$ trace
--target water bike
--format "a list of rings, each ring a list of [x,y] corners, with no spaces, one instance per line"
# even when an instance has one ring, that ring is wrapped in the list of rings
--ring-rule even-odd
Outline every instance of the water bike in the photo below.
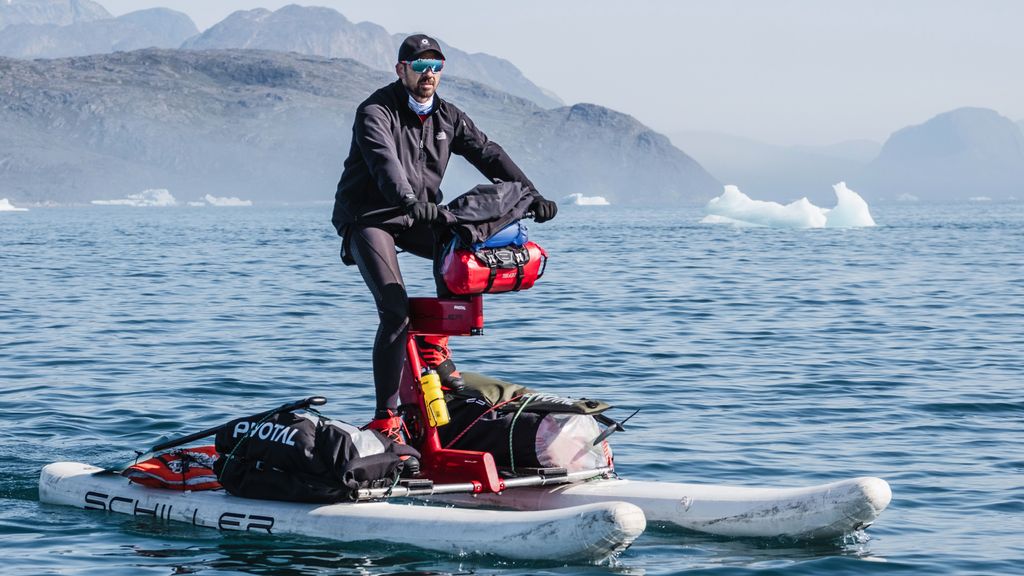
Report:
[[[808,487],[764,488],[628,480],[621,477],[611,461],[584,470],[554,467],[510,468],[499,465],[489,451],[456,449],[442,443],[438,429],[447,425],[446,398],[436,375],[420,356],[414,339],[418,336],[478,337],[484,333],[483,293],[434,298],[411,298],[406,374],[401,387],[402,415],[409,429],[409,441],[420,453],[418,473],[385,486],[354,490],[349,501],[326,504],[315,504],[243,498],[218,490],[169,490],[138,485],[113,470],[72,462],[53,463],[43,468],[38,488],[43,502],[186,523],[225,530],[267,534],[288,533],[355,542],[385,541],[454,554],[479,553],[517,559],[598,562],[627,548],[645,530],[648,522],[728,537],[816,539],[838,537],[870,526],[891,501],[890,485],[878,477],[861,477]],[[513,258],[499,272],[478,270],[491,289],[497,281],[518,290],[523,284],[524,265]],[[156,445],[150,452],[158,453],[216,434],[220,426]],[[624,430],[622,423],[601,416],[603,431],[589,443],[606,442],[611,433]],[[276,413],[312,408],[325,400],[316,397],[281,406]],[[530,284],[544,271],[534,267]]]

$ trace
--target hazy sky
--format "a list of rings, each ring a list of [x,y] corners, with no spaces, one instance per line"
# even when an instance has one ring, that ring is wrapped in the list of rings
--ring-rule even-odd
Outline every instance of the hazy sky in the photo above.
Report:
[[[825,144],[860,138],[882,141],[895,130],[960,106],[990,107],[1017,121],[1024,118],[1024,1],[1012,0],[629,0],[519,0],[501,3],[476,0],[445,0],[417,3],[393,0],[321,0],[299,4],[334,7],[352,21],[373,21],[391,32],[427,32],[467,52],[484,52],[511,60],[535,83],[553,91],[568,103],[593,102],[630,114],[659,131],[706,130],[741,135],[776,144]],[[187,13],[203,30],[234,11],[262,7],[272,10],[293,2],[270,0],[97,0],[115,15],[161,5]]]

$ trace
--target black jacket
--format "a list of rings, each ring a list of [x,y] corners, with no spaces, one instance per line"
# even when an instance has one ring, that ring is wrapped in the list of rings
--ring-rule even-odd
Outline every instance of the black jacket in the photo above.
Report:
[[[527,188],[516,182],[502,182],[491,185],[479,185],[452,201],[447,207],[446,219],[449,231],[460,238],[464,246],[469,246],[486,240],[506,226],[525,217],[535,197]],[[448,236],[442,236],[442,241],[446,241]]]
[[[376,91],[358,107],[354,124],[352,143],[336,193],[332,222],[341,235],[346,226],[358,220],[362,222],[381,222],[392,219],[401,212],[402,198],[411,195],[417,199],[441,203],[440,184],[452,152],[463,156],[490,180],[520,182],[532,196],[540,197],[532,183],[499,145],[486,137],[465,113],[452,104],[435,95],[433,112],[423,122],[408,106],[408,93],[399,80]]]

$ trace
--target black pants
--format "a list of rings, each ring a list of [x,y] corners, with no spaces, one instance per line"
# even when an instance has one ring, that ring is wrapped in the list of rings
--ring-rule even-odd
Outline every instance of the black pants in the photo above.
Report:
[[[406,346],[410,322],[408,296],[397,258],[396,246],[410,253],[426,258],[432,258],[435,243],[433,231],[426,225],[418,224],[409,228],[384,225],[378,227],[354,225],[350,233],[348,249],[375,301],[380,321],[374,343],[372,360],[377,410],[397,409],[399,401],[399,390],[407,353]]]

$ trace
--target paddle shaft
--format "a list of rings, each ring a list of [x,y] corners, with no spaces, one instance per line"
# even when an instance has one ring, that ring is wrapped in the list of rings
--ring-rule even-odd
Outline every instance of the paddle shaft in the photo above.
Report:
[[[189,443],[193,441],[213,435],[225,428],[228,424],[222,424],[186,436],[156,444],[145,453],[138,452],[132,463],[149,458],[155,453]],[[315,406],[326,404],[326,398],[318,396],[314,396],[298,401],[285,404],[280,407],[252,416],[256,419],[266,418],[278,413],[289,412]],[[114,468],[107,468],[94,473],[98,475],[118,474],[132,464],[126,463]]]
[[[149,449],[149,453],[153,453],[183,445],[206,437],[214,435],[227,426],[227,424],[222,424],[217,426],[196,432],[183,437],[166,441],[155,445]],[[279,407],[253,416],[252,419],[260,419],[280,413],[285,413],[303,409],[312,406],[319,406],[326,403],[326,399],[319,396],[314,396],[298,401],[285,404]]]

